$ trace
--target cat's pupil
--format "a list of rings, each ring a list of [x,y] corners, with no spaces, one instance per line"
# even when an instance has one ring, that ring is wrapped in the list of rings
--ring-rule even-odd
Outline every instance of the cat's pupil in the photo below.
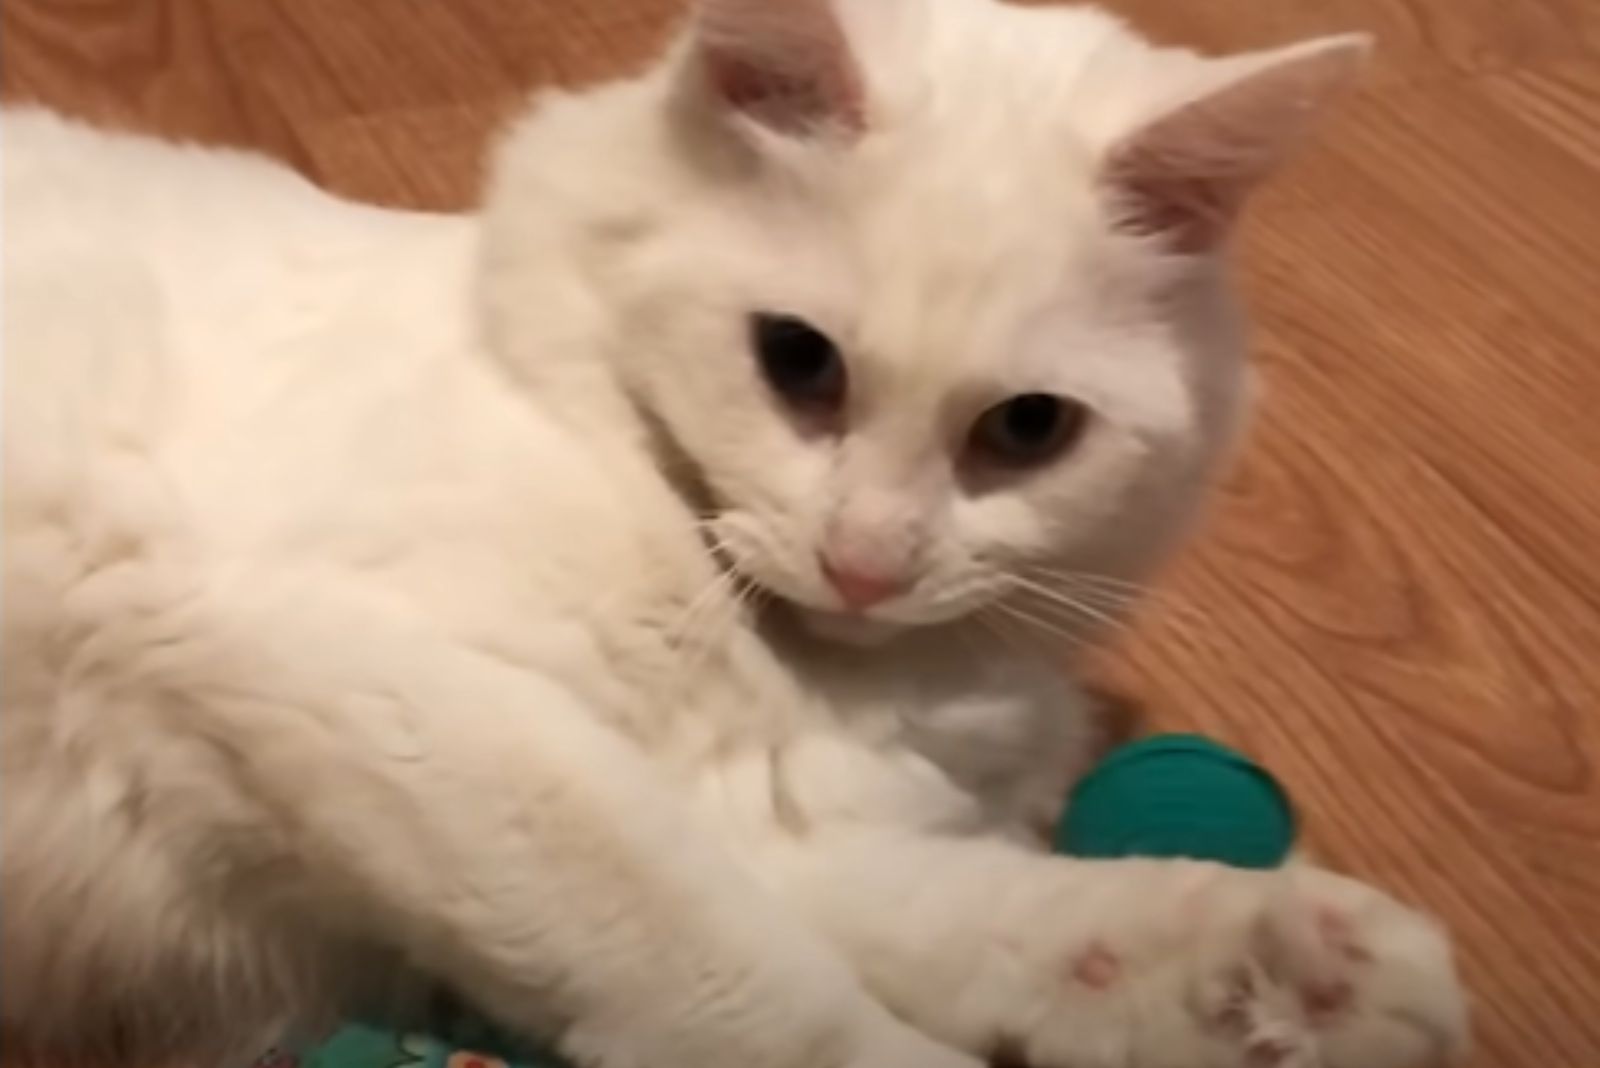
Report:
[[[798,317],[774,313],[758,313],[752,317],[752,343],[764,378],[775,393],[793,407],[834,409],[843,401],[846,384],[845,367],[836,346],[826,335]]]
[[[1041,393],[1019,395],[995,406],[984,413],[973,427],[970,446],[983,459],[1012,466],[1027,466],[1046,462],[1063,452],[1079,439],[1088,418],[1087,408],[1075,400]]]
[[[1004,417],[1008,434],[1019,443],[1036,444],[1051,438],[1062,415],[1062,406],[1056,398],[1043,395],[1028,395],[1012,401],[1006,405]]]

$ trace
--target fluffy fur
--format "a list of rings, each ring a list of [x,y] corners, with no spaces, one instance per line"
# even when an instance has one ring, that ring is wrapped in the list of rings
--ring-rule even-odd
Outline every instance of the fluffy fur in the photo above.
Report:
[[[0,947],[7,1035],[61,1054],[243,1054],[279,1028],[395,991],[387,976],[424,973],[601,1068],[957,1068],[1002,1046],[1048,1066],[1420,1065],[1459,1047],[1465,1025],[1447,948],[1432,924],[1374,891],[1309,868],[1271,876],[1186,864],[1077,862],[1044,856],[1034,833],[1091,752],[1086,703],[1051,664],[1060,636],[1085,641],[1182,534],[1239,425],[1247,383],[1223,261],[1230,220],[1354,69],[1361,42],[1338,39],[1222,61],[1154,49],[1092,10],[1019,10],[980,0],[709,0],[662,63],[634,80],[541,101],[505,140],[485,210],[473,218],[410,215],[337,202],[271,161],[96,132],[32,111],[5,116],[3,912]],[[765,387],[750,349],[750,314],[803,315],[844,352],[850,388],[838,426],[804,429]],[[967,454],[973,420],[1010,395],[1077,397],[1093,412],[1079,447],[1034,471],[986,470]],[[846,610],[819,560],[894,576],[900,592],[865,611]]]

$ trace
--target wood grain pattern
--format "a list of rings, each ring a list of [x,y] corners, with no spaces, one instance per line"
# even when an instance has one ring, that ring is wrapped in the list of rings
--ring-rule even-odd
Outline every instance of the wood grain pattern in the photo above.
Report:
[[[1266,44],[1305,32],[1374,29],[1382,45],[1375,75],[1319,149],[1265,198],[1251,228],[1246,271],[1260,310],[1259,355],[1268,391],[1259,431],[1202,539],[1107,668],[1167,727],[1198,727],[1247,744],[1282,773],[1300,799],[1315,849],[1334,862],[1427,903],[1454,927],[1479,1008],[1479,1068],[1598,1068],[1600,1054],[1600,418],[1600,5],[1593,0],[1122,0],[1118,7],[1162,38],[1221,49]],[[377,5],[318,0],[7,0],[0,10],[0,75],[6,93],[177,135],[264,147],[337,191],[385,203],[448,209],[472,202],[484,142],[530,87],[587,80],[628,69],[652,50],[678,6],[673,0],[389,0]]]

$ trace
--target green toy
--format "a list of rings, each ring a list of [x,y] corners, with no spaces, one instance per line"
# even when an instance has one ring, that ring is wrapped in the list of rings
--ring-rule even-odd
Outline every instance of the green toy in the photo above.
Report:
[[[1211,860],[1246,868],[1271,868],[1285,861],[1293,845],[1296,821],[1286,793],[1269,773],[1240,753],[1199,735],[1165,734],[1118,747],[1080,781],[1072,794],[1054,835],[1056,852],[1084,858],[1181,857]],[[278,1051],[258,1063],[257,1068],[561,1068],[563,1062],[544,1051],[511,1041],[471,1017],[450,1013],[416,1034],[353,1025],[310,1049]]]
[[[1087,858],[1144,857],[1184,857],[1216,861],[1243,868],[1272,868],[1286,860],[1295,840],[1295,816],[1285,791],[1267,771],[1237,751],[1199,735],[1167,734],[1148,738],[1117,748],[1078,783],[1057,826],[1054,842],[1057,853]]]

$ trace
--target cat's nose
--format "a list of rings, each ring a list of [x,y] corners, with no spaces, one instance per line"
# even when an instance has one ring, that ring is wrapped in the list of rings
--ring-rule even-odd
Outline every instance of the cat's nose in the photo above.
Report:
[[[824,576],[850,611],[860,611],[887,600],[904,590],[905,582],[902,576],[868,570],[822,555],[820,559],[820,567]]]

